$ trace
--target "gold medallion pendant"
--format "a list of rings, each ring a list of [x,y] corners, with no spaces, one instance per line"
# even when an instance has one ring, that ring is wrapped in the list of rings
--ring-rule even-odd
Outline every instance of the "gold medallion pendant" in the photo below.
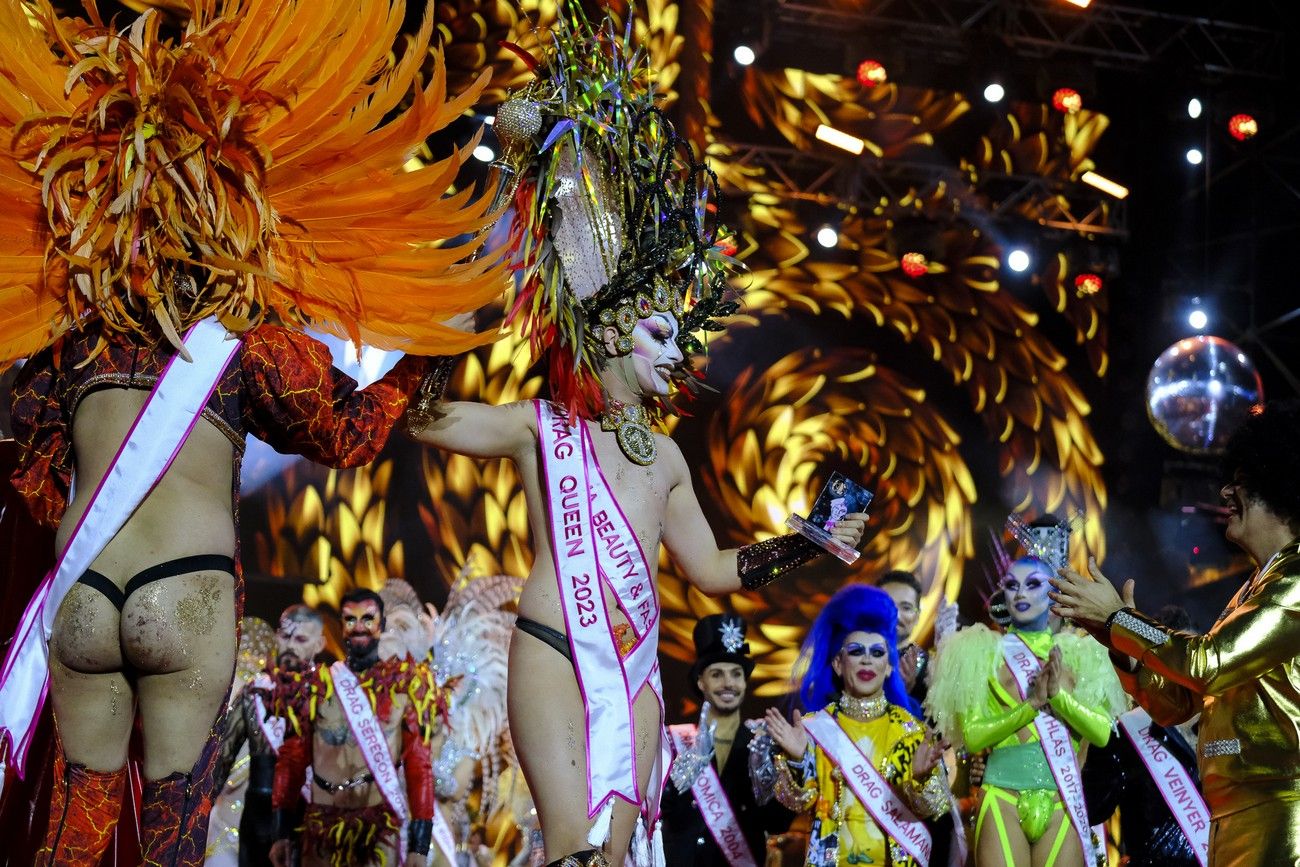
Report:
[[[638,465],[647,466],[653,463],[657,455],[655,442],[649,426],[649,417],[644,407],[639,405],[625,404],[611,400],[609,406],[601,418],[601,428],[605,431],[615,431],[618,445],[627,458]]]

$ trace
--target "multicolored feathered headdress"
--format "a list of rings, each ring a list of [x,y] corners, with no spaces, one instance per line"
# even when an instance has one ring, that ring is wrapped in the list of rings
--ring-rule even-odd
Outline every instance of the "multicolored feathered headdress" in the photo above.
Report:
[[[594,28],[576,3],[562,3],[544,60],[537,61],[520,50],[534,69],[535,79],[500,108],[494,128],[504,153],[500,162],[517,182],[515,232],[522,282],[509,317],[530,340],[535,354],[549,356],[552,396],[573,416],[596,418],[605,406],[598,375],[605,356],[601,334],[607,326],[617,328],[617,351],[631,352],[631,333],[638,320],[658,312],[670,312],[680,320],[682,351],[688,356],[704,351],[696,332],[723,329],[713,318],[732,315],[738,307],[729,297],[728,277],[739,265],[718,246],[717,180],[657,108],[645,55],[632,47],[630,26],[620,35],[609,19]],[[694,383],[684,370],[677,384]]]
[[[0,200],[0,367],[36,351],[88,318],[98,318],[111,331],[178,342],[179,331],[201,318],[215,315],[237,332],[271,315],[289,325],[310,326],[378,347],[428,354],[459,352],[492,337],[468,335],[437,323],[486,303],[505,289],[502,257],[469,258],[493,216],[490,195],[475,199],[471,188],[446,196],[469,149],[410,172],[405,166],[422,142],[472,106],[488,74],[461,96],[448,99],[442,63],[422,89],[416,81],[433,29],[431,4],[419,32],[394,61],[390,57],[405,15],[402,0],[319,0],[288,4],[275,0],[186,0],[189,20],[177,39],[162,35],[160,13],[149,9],[124,31],[104,22],[90,1],[87,20],[62,18],[46,1],[0,3]]]

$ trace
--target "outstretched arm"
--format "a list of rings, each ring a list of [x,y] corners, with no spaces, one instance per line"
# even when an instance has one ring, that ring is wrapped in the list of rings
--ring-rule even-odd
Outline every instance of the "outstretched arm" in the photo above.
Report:
[[[659,458],[669,467],[672,480],[664,523],[663,542],[688,581],[703,593],[713,595],[756,589],[797,566],[805,564],[823,553],[821,549],[797,534],[790,534],[739,548],[720,550],[694,491],[689,469],[677,445],[665,437]],[[851,513],[842,518],[829,532],[834,536],[854,548],[860,543],[866,516],[860,513]]]
[[[532,402],[524,401],[496,406],[472,402],[455,402],[441,401],[435,403],[425,417],[407,417],[407,433],[417,441],[455,453],[478,459],[513,458],[536,448],[536,414]]]

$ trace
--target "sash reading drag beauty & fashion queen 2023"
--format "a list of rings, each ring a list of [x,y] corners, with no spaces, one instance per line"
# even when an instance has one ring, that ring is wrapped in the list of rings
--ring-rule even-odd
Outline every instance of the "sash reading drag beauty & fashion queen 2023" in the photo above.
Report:
[[[90,499],[55,566],[40,585],[23,614],[0,673],[0,759],[13,762],[21,775],[49,685],[48,642],[56,613],[65,595],[126,523],[171,466],[200,417],[221,376],[241,345],[214,319],[204,319],[188,330],[183,343],[192,361],[186,362],[179,352],[171,357]],[[2,787],[4,762],[0,760],[0,787]]]
[[[536,401],[536,407],[552,552],[575,673],[584,704],[588,818],[594,820],[588,842],[600,846],[607,838],[614,797],[638,806],[650,822],[656,819],[667,761],[664,737],[647,792],[641,793],[637,778],[633,704],[643,687],[649,685],[663,709],[657,657],[659,613],[657,591],[650,567],[637,538],[605,479],[586,425],[572,426],[551,402]],[[607,591],[631,625],[636,641],[627,657],[622,657],[604,600]]]

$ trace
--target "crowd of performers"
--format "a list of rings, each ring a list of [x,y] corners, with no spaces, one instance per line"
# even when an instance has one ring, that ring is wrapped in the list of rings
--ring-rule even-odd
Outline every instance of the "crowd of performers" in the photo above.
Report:
[[[483,863],[492,857],[463,800],[478,767],[495,777],[503,731],[531,799],[526,862],[559,865],[763,864],[783,840],[798,839],[804,864],[1091,866],[1106,855],[1100,824],[1120,802],[1130,863],[1300,864],[1300,610],[1295,405],[1272,404],[1246,422],[1228,451],[1227,533],[1260,567],[1205,634],[1138,612],[1131,583],[1120,594],[1091,562],[1088,577],[1070,569],[1068,523],[1009,521],[1018,551],[1001,559],[989,622],[960,627],[950,606],[928,653],[912,642],[923,583],[905,572],[868,577],[835,593],[814,622],[793,673],[791,703],[748,722],[740,714],[752,668],[743,621],[728,613],[702,620],[695,631],[699,724],[665,727],[656,575],[662,547],[693,586],[711,597],[755,591],[797,569],[817,569],[823,550],[797,533],[719,550],[678,447],[654,427],[700,387],[701,338],[737,310],[731,260],[717,222],[717,180],[657,108],[646,57],[623,31],[566,3],[535,54],[513,45],[533,75],[495,114],[502,155],[486,187],[448,192],[470,148],[410,172],[409,158],[429,136],[472,107],[485,80],[449,97],[441,63],[419,83],[433,18],[393,57],[400,4],[195,1],[179,26],[153,10],[126,25],[63,17],[44,5],[0,4],[0,194],[0,342],[5,366],[25,359],[13,391],[14,489],[36,522],[56,532],[51,568],[19,620],[0,671],[0,754],[11,799],[21,772],[48,772],[48,820],[37,835],[37,865],[97,865],[132,802],[142,863],[197,866],[234,827],[210,835],[214,802],[239,796],[239,863],[368,864]],[[318,664],[323,615],[298,606],[285,611],[261,669],[233,687],[243,604],[237,521],[240,457],[246,435],[335,468],[370,462],[397,429],[421,443],[479,459],[512,459],[523,483],[534,554],[531,575],[479,585],[432,615],[401,585],[350,592],[339,604],[344,659]],[[507,325],[526,339],[547,373],[548,398],[501,406],[445,399],[457,354],[497,336],[474,332],[473,312],[504,297]],[[364,389],[340,372],[306,327],[409,353],[386,376]],[[28,768],[47,693],[55,726],[52,768]],[[850,512],[828,529],[843,545],[860,545],[867,516]],[[505,218],[512,228],[506,249],[481,250],[488,228]]]

